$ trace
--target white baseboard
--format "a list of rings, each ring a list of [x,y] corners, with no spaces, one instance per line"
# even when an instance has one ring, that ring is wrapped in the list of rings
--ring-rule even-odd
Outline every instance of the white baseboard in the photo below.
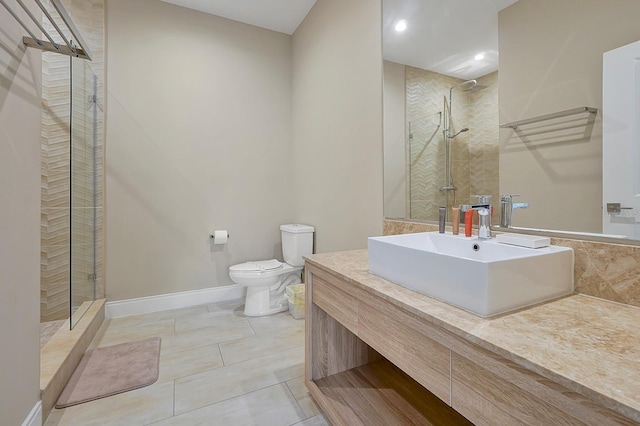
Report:
[[[42,402],[38,401],[22,424],[22,426],[40,426],[43,424],[42,413]]]
[[[105,314],[106,318],[110,318],[155,312],[164,310],[175,309],[242,298],[246,295],[246,287],[235,284],[225,286],[215,287],[207,289],[168,294],[111,302],[107,302]]]

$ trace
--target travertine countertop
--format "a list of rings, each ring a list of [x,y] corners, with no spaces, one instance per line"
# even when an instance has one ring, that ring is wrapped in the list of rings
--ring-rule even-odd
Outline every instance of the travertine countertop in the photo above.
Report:
[[[480,317],[393,283],[369,273],[366,249],[313,255],[306,259],[309,263],[331,274],[335,275],[467,340],[595,400],[608,407],[640,423],[640,308],[630,306],[582,295],[575,295],[488,319]]]

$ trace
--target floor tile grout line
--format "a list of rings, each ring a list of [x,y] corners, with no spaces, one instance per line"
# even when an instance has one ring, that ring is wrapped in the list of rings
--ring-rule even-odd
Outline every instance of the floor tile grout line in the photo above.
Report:
[[[295,346],[283,348],[274,352],[271,352],[267,354],[261,355],[257,357],[254,357],[243,360],[233,363],[224,366],[231,366],[239,364],[243,362],[246,362],[262,358],[264,357],[276,355],[284,352],[299,348],[303,348],[304,350],[304,345],[295,345]]]
[[[220,355],[220,359],[222,360],[223,366],[223,367],[226,366],[226,365],[223,354],[222,355],[222,351],[220,345],[221,344],[217,344],[218,348],[218,351]]]
[[[203,348],[201,347],[211,346],[215,344],[218,344],[230,342],[236,340],[243,339],[241,338],[252,337],[250,336],[244,336],[240,337],[234,337],[227,340],[223,340],[218,342],[212,343],[204,344],[201,346],[195,346],[191,348],[175,351],[166,353],[167,355],[186,351],[194,349]],[[174,337],[175,337],[179,336],[178,335],[177,333]]]
[[[199,330],[207,328],[223,326],[227,325],[234,322],[244,321],[248,320],[246,318],[238,317],[236,318],[238,319],[233,319],[229,321],[222,321],[219,323],[209,324],[205,326],[178,330],[176,327],[176,333],[182,333]]]
[[[208,404],[204,405],[200,407],[191,409],[175,415],[175,408],[173,417],[183,416],[182,415],[205,408],[214,405],[231,400],[237,398],[244,397],[250,394],[267,389],[272,387],[277,386],[284,384],[286,385],[286,380],[285,380],[279,382],[268,385],[237,395],[222,399],[218,401]],[[286,379],[291,380],[293,379]],[[174,391],[175,393],[175,386]],[[175,407],[175,401],[174,404]]]
[[[302,326],[299,324],[291,324],[293,325],[288,325],[281,327],[275,328],[275,329],[262,332],[255,332],[256,335],[263,335],[273,333],[278,333],[287,330],[300,327],[304,328],[304,323]],[[249,321],[249,323],[254,331],[255,331],[255,329],[252,324],[251,326],[251,321]]]
[[[175,312],[175,315],[171,315],[167,314],[165,318],[154,318],[154,315],[160,315],[163,313],[167,313],[175,311],[185,311],[192,310],[194,311],[199,308],[203,307],[208,310],[207,304],[200,305],[196,305],[179,308],[156,311],[137,314],[123,315],[109,318],[109,320],[122,320],[127,319],[133,322],[138,321],[154,321],[166,319],[171,319],[176,318],[183,315],[190,315],[196,312],[186,312],[182,314],[179,312]]]
[[[258,333],[257,334],[253,325],[249,319],[246,319],[250,327],[254,334],[255,335],[259,334]]]
[[[295,395],[288,382],[296,379],[298,378],[294,378],[284,382],[287,388],[296,402],[297,405],[304,417],[304,418],[299,421],[298,423],[302,421],[306,420],[314,416],[308,416],[307,414],[300,404],[300,402],[297,396]]]
[[[293,325],[281,328],[281,329],[269,331],[264,333],[256,333],[251,336],[246,336],[236,340],[245,339],[249,339],[253,337],[263,337],[271,335],[277,335],[284,332],[290,332],[294,330],[299,330],[300,328],[304,329],[304,325],[302,328],[301,326],[296,324],[297,325]],[[251,323],[248,324],[251,325]]]
[[[304,340],[303,343],[299,345],[294,345],[290,347],[280,347],[280,350],[276,350],[275,352],[270,352],[266,355],[262,355],[258,358],[265,356],[273,355],[279,353],[283,352],[300,347],[304,348]],[[230,364],[228,365],[232,365],[240,363],[240,362],[249,361],[257,358],[250,358]],[[226,343],[230,343],[228,342],[219,342],[221,353],[222,355],[222,344]],[[236,340],[247,339],[255,336],[248,336],[240,339],[236,339]]]
[[[299,348],[297,346],[291,348],[285,349],[281,351],[271,353],[254,358],[252,358],[228,365],[224,365],[221,367],[214,368],[202,371],[203,372],[194,373],[181,377],[180,379],[188,378],[188,377],[196,375],[205,373],[211,371],[220,369],[226,367],[236,366],[241,363],[246,362],[254,361],[263,358],[275,355],[284,352]],[[290,378],[286,380],[291,380]],[[301,361],[304,363],[304,360]]]
[[[219,345],[221,343],[215,342],[217,343],[212,343],[204,344],[201,346],[197,346],[185,349],[169,352],[162,352],[161,356],[162,355],[166,356],[178,354],[194,350],[207,348],[207,347]]]

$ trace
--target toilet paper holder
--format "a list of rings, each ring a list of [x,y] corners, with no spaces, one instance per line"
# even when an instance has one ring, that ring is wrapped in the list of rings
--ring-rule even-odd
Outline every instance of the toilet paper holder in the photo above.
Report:
[[[214,234],[210,234],[210,239],[215,240],[215,236]],[[230,235],[227,231],[227,239],[230,238]]]

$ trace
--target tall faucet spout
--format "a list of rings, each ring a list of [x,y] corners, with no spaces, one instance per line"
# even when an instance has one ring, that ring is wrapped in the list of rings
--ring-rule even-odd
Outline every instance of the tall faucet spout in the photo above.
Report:
[[[500,226],[506,228],[512,228],[512,221],[513,211],[517,209],[524,208],[528,208],[529,204],[526,202],[513,203],[513,197],[520,196],[517,194],[510,194],[506,195],[502,195],[501,198]]]

